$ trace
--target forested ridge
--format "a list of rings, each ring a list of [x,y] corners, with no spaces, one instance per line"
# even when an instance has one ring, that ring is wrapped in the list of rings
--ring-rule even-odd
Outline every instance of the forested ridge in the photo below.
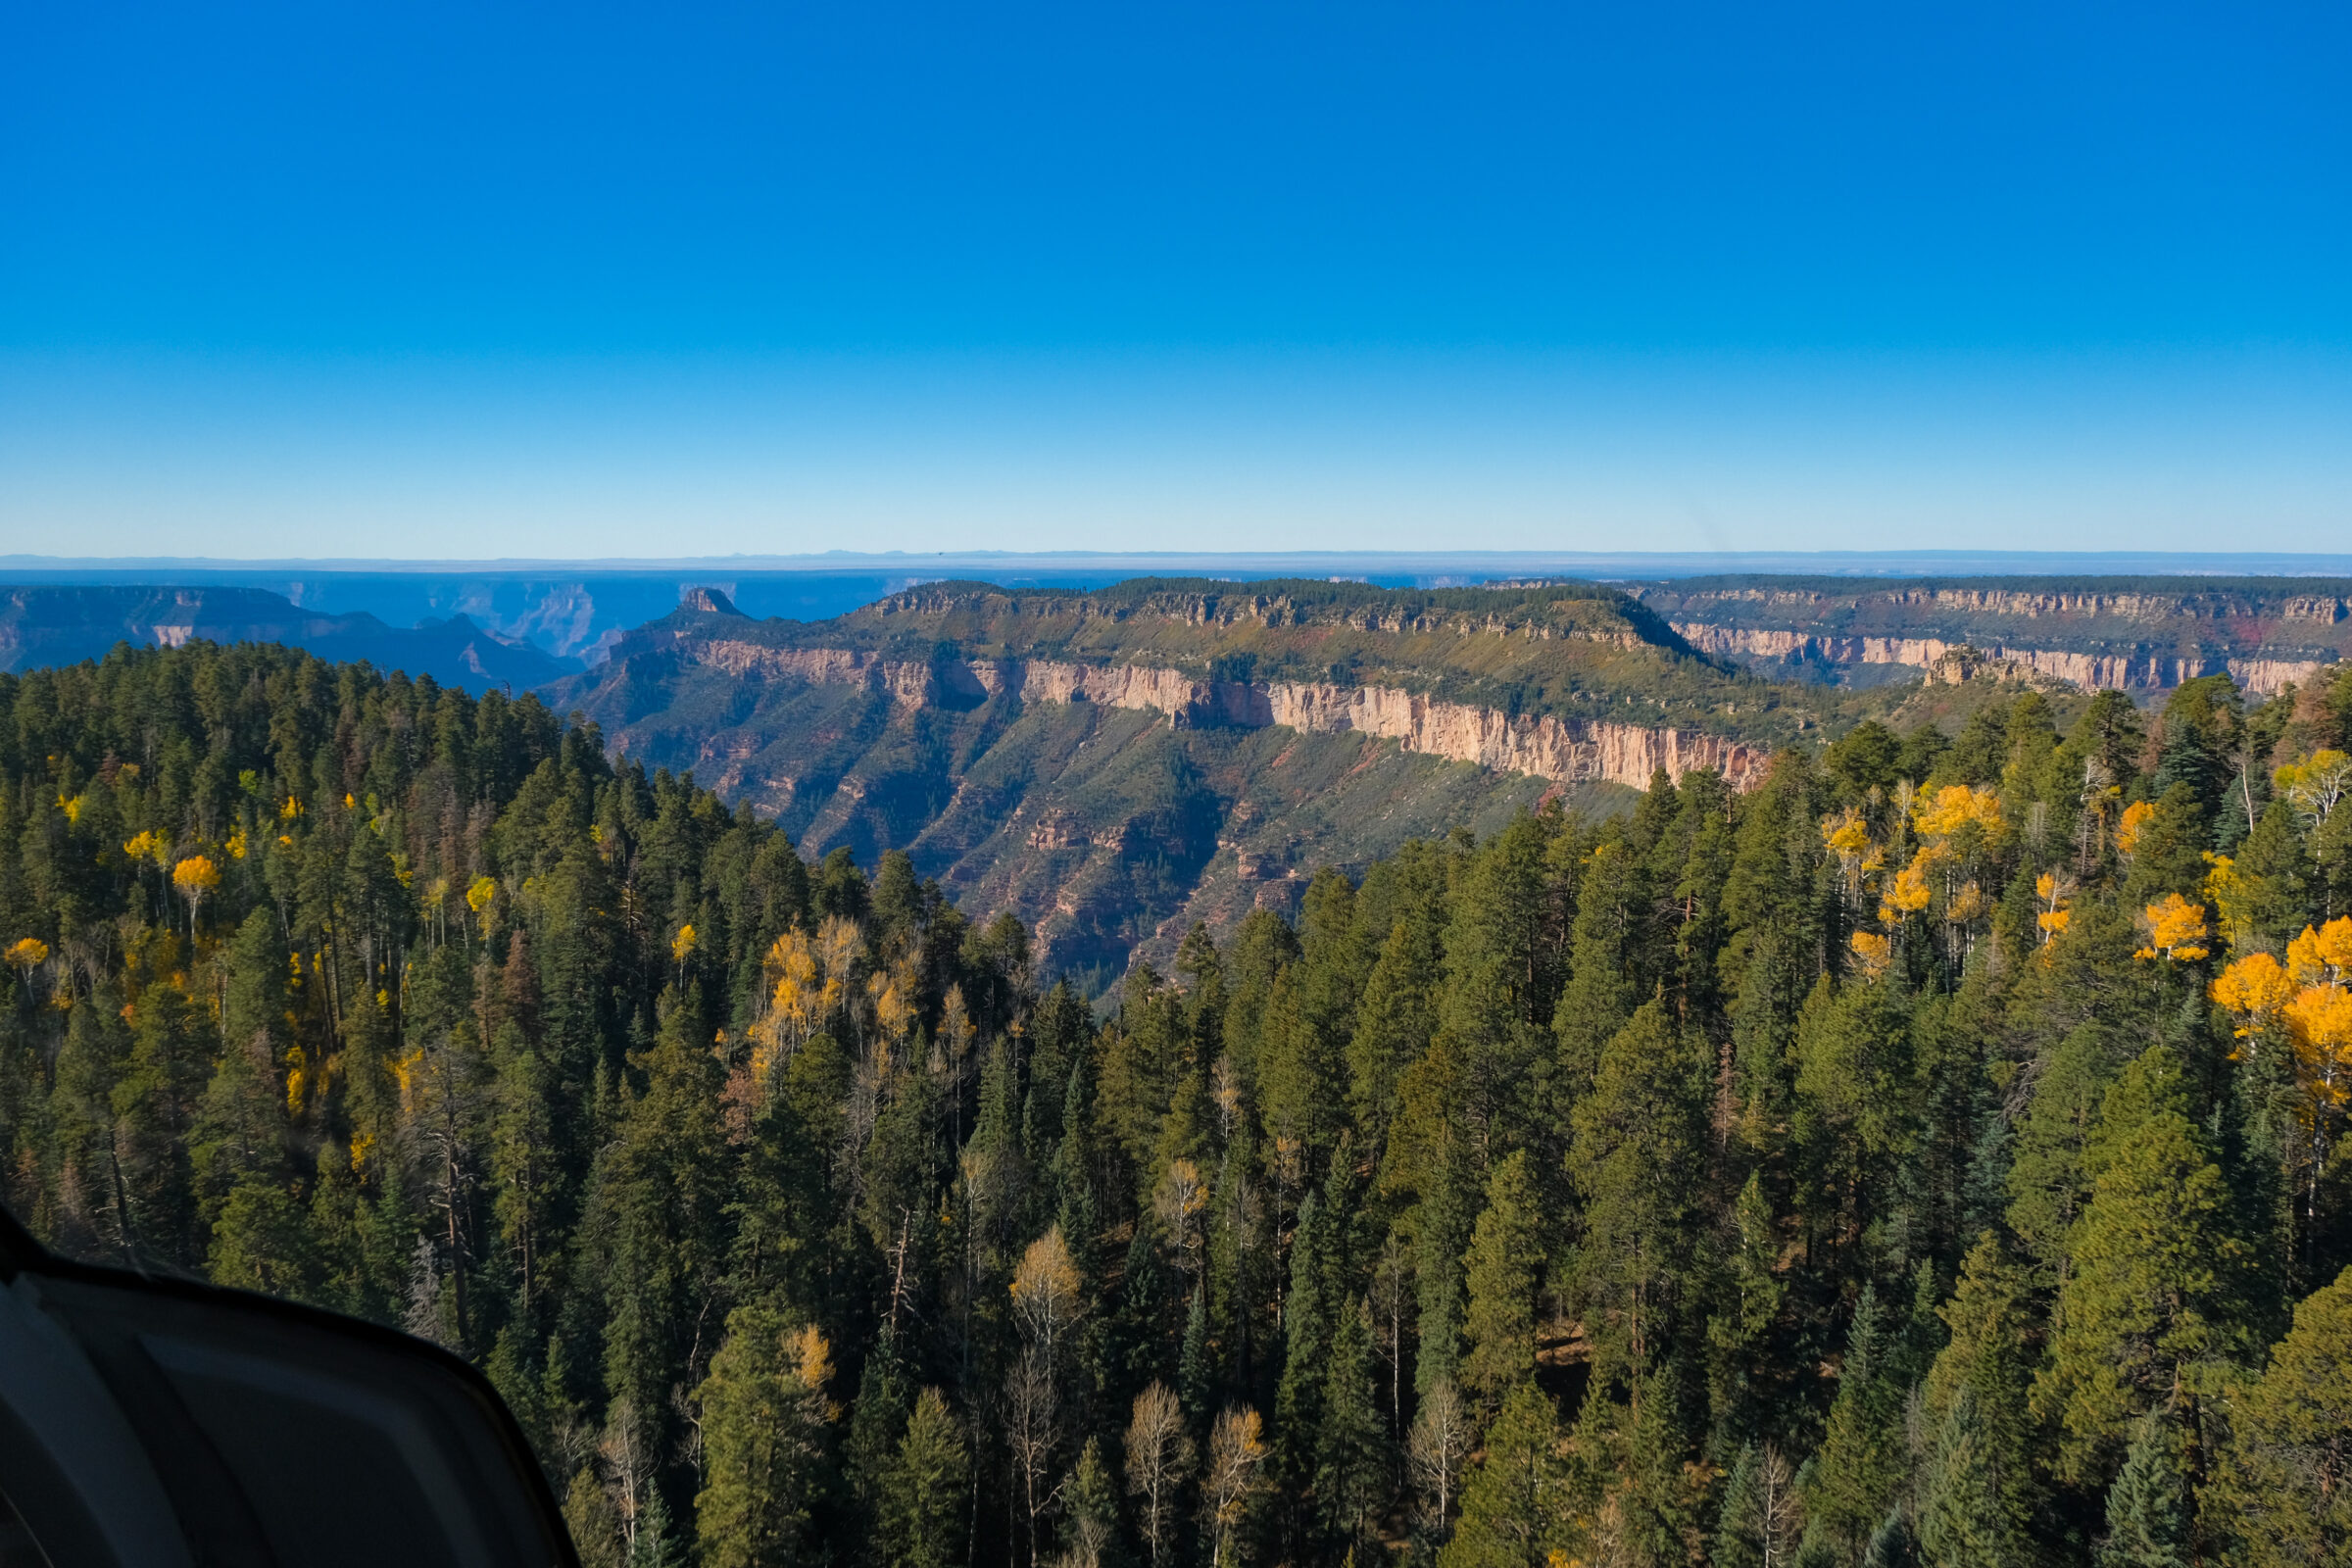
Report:
[[[1022,927],[963,915],[901,857],[807,865],[781,832],[681,778],[610,761],[593,725],[270,647],[194,645],[0,679],[0,1198],[52,1246],[316,1301],[432,1337],[484,1368],[535,1442],[588,1564],[2125,1564],[2352,1563],[2352,1178],[2341,1150],[2352,1051],[2352,676],[2254,706],[2221,676],[2187,683],[2154,713],[2104,693],[2062,734],[2036,693],[1983,706],[1955,737],[1863,725],[1738,796],[1705,772],[1657,781],[1628,816],[1529,812],[1490,838],[1414,843],[1361,876],[1316,875],[1295,923],[1261,909],[1220,943],[1197,929],[1165,977],[1139,966],[1102,1007],[1032,972]]]

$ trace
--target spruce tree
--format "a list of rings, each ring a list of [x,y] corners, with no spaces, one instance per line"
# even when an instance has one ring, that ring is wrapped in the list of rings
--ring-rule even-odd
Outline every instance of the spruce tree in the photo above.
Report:
[[[1556,1409],[1531,1379],[1512,1391],[1487,1434],[1483,1456],[1464,1479],[1460,1516],[1437,1559],[1440,1568],[1520,1568],[1544,1561],[1549,1550],[1565,1544],[1564,1478]]]
[[[950,1568],[963,1560],[969,1462],[963,1431],[939,1390],[928,1389],[917,1398],[883,1492],[878,1532],[885,1560],[902,1568]]]
[[[699,1392],[706,1479],[695,1508],[702,1559],[710,1568],[763,1568],[796,1560],[808,1528],[811,1504],[821,1487],[828,1429],[835,1414],[824,1393],[832,1375],[828,1345],[812,1326],[790,1330],[781,1311],[756,1302],[737,1308],[728,1315],[726,1336]]]
[[[2195,1396],[2193,1367],[2232,1347],[2233,1302],[2243,1286],[2244,1249],[2229,1232],[2225,1181],[2200,1130],[2187,1116],[2186,1091],[2177,1056],[2159,1045],[2136,1058],[2106,1097],[2096,1141],[2087,1153],[2093,1196],[2070,1237],[2071,1271],[2060,1293],[2050,1362],[2035,1384],[2036,1404],[2057,1413],[2064,1429],[2059,1467],[2072,1480],[2110,1476],[2135,1420],[2159,1402],[2175,1406]]]
[[[1360,1298],[1343,1307],[1333,1336],[1323,1395],[1321,1419],[1315,1440],[1314,1489],[1326,1540],[1349,1545],[1372,1542],[1374,1521],[1390,1494],[1392,1464],[1385,1424],[1374,1398],[1371,1331],[1367,1304]]]
[[[2097,1553],[2098,1568],[2187,1568],[2193,1559],[2188,1527],[2188,1481],[2182,1471],[2180,1433],[2159,1415],[2153,1412],[2138,1422],[2122,1467],[2106,1497],[2106,1534]]]
[[[2250,1568],[2286,1568],[2290,1564],[2352,1565],[2352,1268],[2297,1305],[2292,1329],[2271,1351],[2266,1371],[2235,1399],[2230,1432],[2203,1504],[2206,1527],[2215,1538],[2233,1544]]]
[[[1536,1198],[1528,1168],[1528,1153],[1514,1151],[1494,1167],[1487,1186],[1487,1203],[1476,1224],[1463,1266],[1468,1304],[1464,1323],[1468,1348],[1462,1359],[1458,1380],[1493,1406],[1535,1370],[1536,1310],[1542,1250]]]

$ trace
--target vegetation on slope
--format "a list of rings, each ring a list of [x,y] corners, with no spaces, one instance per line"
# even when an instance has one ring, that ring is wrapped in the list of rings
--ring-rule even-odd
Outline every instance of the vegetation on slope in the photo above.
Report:
[[[2351,689],[2248,709],[2225,680],[2186,687],[2154,721],[2103,696],[2061,735],[2037,695],[1981,710],[1955,739],[1864,726],[1740,797],[1701,772],[1604,822],[1548,809],[1312,881],[1297,920],[1257,910],[1223,945],[1196,932],[1164,976],[1139,967],[1109,1019],[1036,980],[1017,921],[975,926],[894,854],[867,880],[841,855],[809,867],[781,833],[678,777],[618,765],[534,704],[473,699],[270,649],[192,649],[0,682],[1,1181],[9,1203],[56,1243],[320,1301],[431,1335],[484,1365],[539,1444],[588,1563],[1361,1563],[1386,1550],[1436,1563],[2342,1562],[2352,1382],[2352,1189],[2342,1144],[2352,1054]]]

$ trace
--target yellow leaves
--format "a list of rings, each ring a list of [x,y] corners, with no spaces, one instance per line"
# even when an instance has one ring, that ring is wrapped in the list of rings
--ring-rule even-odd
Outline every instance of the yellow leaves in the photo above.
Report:
[[[124,853],[133,860],[152,859],[160,866],[167,860],[170,848],[170,842],[152,830],[144,830],[123,844]]]
[[[2276,785],[2291,806],[2315,829],[2324,824],[2348,791],[2352,791],[2352,755],[2326,748],[2278,768],[2274,775]]]
[[[1058,1330],[1077,1315],[1081,1305],[1082,1283],[1058,1224],[1027,1248],[1009,1288],[1013,1307],[1030,1339],[1050,1345]]]
[[[477,913],[487,910],[497,896],[498,885],[494,878],[486,875],[479,875],[469,884],[466,896],[466,901],[469,908]]]
[[[347,792],[341,800],[346,810],[357,809],[357,802],[353,794]]]
[[[224,847],[228,855],[234,858],[241,859],[246,858],[248,848],[248,839],[243,826],[239,825],[230,834],[225,842]]]
[[[58,807],[71,824],[77,825],[79,815],[86,807],[88,798],[86,793],[68,798],[61,793],[58,798]]]
[[[2317,929],[2307,926],[2302,934],[2291,941],[2288,948],[2288,968],[2299,984],[2323,979],[2339,984],[2352,978],[2352,917],[2338,917]]]
[[[696,950],[698,938],[695,928],[690,922],[680,926],[670,943],[673,961],[682,965]]]
[[[308,1079],[306,1054],[300,1047],[294,1047],[287,1054],[288,1070],[286,1081],[286,1097],[287,1110],[290,1116],[300,1116],[303,1106],[304,1093]]]
[[[2206,906],[2189,903],[2176,892],[2144,907],[2139,924],[2148,937],[2147,945],[2135,952],[2134,957],[2153,960],[2161,956],[2172,961],[2193,961],[2208,956]]]
[[[1868,824],[1857,809],[1849,807],[1841,816],[1825,820],[1822,827],[1825,845],[1842,858],[1859,858],[1870,845]]]
[[[834,1367],[830,1357],[829,1342],[818,1328],[811,1324],[787,1334],[784,1340],[786,1357],[794,1377],[808,1393],[821,1396],[823,1390],[833,1379]],[[829,1421],[838,1418],[838,1407],[827,1401],[824,1407],[825,1419]]]
[[[2219,933],[2233,951],[2248,951],[2256,945],[2255,906],[2260,888],[2239,871],[2232,858],[2208,852],[2202,857],[2210,867],[2202,887],[2202,896],[2215,909]]]
[[[1180,1250],[1189,1253],[1194,1244],[1194,1220],[1205,1207],[1209,1195],[1197,1164],[1190,1159],[1178,1158],[1171,1161],[1154,1191],[1153,1209],[1165,1232],[1177,1245]]]
[[[303,814],[303,805],[298,797],[289,796],[279,808],[279,816],[282,821],[291,822]]]
[[[1882,934],[1856,930],[1850,937],[1849,944],[1866,976],[1874,980],[1886,972],[1891,958],[1891,943],[1889,938]]]
[[[200,854],[186,858],[177,862],[172,871],[172,884],[190,899],[198,899],[219,887],[220,880],[219,868],[209,857]]]
[[[376,1141],[373,1135],[366,1133],[356,1133],[351,1140],[349,1155],[351,1168],[355,1175],[364,1176],[367,1165],[373,1152]]]
[[[2246,1037],[2294,997],[2295,987],[2287,971],[2272,955],[2256,951],[2231,962],[2209,987],[2209,996],[2215,1004],[2239,1016],[2246,1024],[2235,1032],[2241,1038]]]
[[[2157,811],[2153,805],[2143,801],[2127,807],[2117,827],[2115,843],[2119,854],[2129,857],[2134,853],[2140,836]]]
[[[2072,881],[2052,872],[2043,872],[2036,878],[2035,891],[2037,900],[2043,906],[2037,914],[2036,923],[2043,934],[2041,940],[2044,946],[2067,929],[2071,921],[2071,911],[2064,906],[2076,889]]]
[[[1911,914],[1924,910],[1931,901],[1933,892],[1929,879],[1929,873],[1941,856],[1930,847],[1921,851],[1910,863],[1897,873],[1881,904],[1879,914],[1883,923],[1894,924]]]
[[[1996,841],[2007,831],[1997,790],[1990,786],[1950,785],[1936,792],[1932,798],[1923,798],[1913,807],[1913,822],[1918,834],[1932,842],[1947,841],[1969,826],[1979,827],[1986,841]]]
[[[2314,1110],[2341,1110],[2352,1092],[2352,917],[2339,917],[2319,928],[2308,927],[2290,942],[2284,965],[2266,953],[2252,953],[2230,964],[2211,988],[2212,1001],[2240,1018],[2239,1038],[2248,1038],[2275,1020],[2286,1026],[2297,1083]]]
[[[425,1053],[421,1047],[414,1047],[403,1056],[390,1059],[388,1065],[396,1084],[404,1110],[412,1110]]]
[[[10,966],[26,972],[47,960],[50,954],[49,946],[39,938],[26,937],[18,940],[5,951],[5,961]]]
[[[1972,880],[1956,891],[1945,907],[1944,919],[1950,924],[1969,924],[1984,917],[1989,909],[1989,904],[1979,884]]]

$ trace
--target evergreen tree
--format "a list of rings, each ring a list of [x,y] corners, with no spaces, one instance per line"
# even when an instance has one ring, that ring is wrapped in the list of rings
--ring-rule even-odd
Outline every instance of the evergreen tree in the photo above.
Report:
[[[1536,1298],[1542,1250],[1536,1200],[1525,1151],[1515,1151],[1495,1166],[1488,1182],[1486,1205],[1476,1224],[1464,1262],[1468,1304],[1465,1325],[1468,1348],[1459,1374],[1461,1383],[1494,1405],[1534,1372],[1536,1351]]]
[[[1374,1400],[1370,1320],[1367,1305],[1360,1298],[1342,1309],[1331,1347],[1316,1446],[1314,1489],[1326,1538],[1334,1542],[1353,1544],[1371,1543],[1377,1515],[1389,1496],[1392,1467],[1385,1424]]]
[[[726,1336],[700,1390],[706,1477],[696,1509],[702,1560],[715,1568],[760,1568],[801,1560],[813,1502],[821,1488],[827,1428],[835,1415],[824,1395],[832,1374],[828,1343],[812,1326],[790,1331],[782,1314],[771,1307],[755,1304],[738,1307],[728,1316]]]
[[[949,1568],[963,1560],[969,1459],[963,1432],[939,1390],[929,1389],[916,1401],[883,1494],[878,1533],[886,1561],[908,1568]]]
[[[2013,1481],[1988,1436],[1973,1390],[1961,1388],[1936,1435],[1935,1451],[1926,1472],[1919,1529],[1922,1559],[1933,1568],[1972,1568],[1976,1565],[2027,1561],[2025,1544],[2012,1515],[2010,1491]]]
[[[2070,1240],[2072,1271],[2061,1289],[2050,1363],[2036,1383],[2036,1400],[2059,1415],[2064,1429],[2060,1468],[2074,1480],[2109,1474],[2133,1422],[2160,1402],[2175,1408],[2195,1397],[2195,1366],[2230,1348],[2231,1303],[2240,1286],[2244,1249],[2228,1231],[2223,1174],[2187,1112],[2186,1091],[2177,1057],[2160,1045],[2137,1057],[2106,1097],[2096,1140],[2087,1153],[2093,1195]]]
[[[2187,1568],[2193,1557],[2188,1534],[2187,1480],[2181,1469],[2179,1435],[2160,1416],[2142,1417],[2106,1501],[2106,1536],[2098,1551],[2099,1568]]]
[[[1565,1481],[1559,1449],[1558,1416],[1550,1400],[1529,1380],[1512,1391],[1487,1434],[1483,1456],[1464,1479],[1460,1518],[1437,1558],[1440,1568],[1520,1568],[1544,1561],[1548,1551],[1566,1544]]]
[[[2284,1568],[2288,1564],[2319,1564],[2340,1568],[2352,1559],[2352,1268],[2297,1305],[2291,1331],[2272,1349],[2267,1368],[2235,1402],[2230,1441],[2221,1453],[2214,1484],[2204,1498],[2204,1518],[2212,1535],[2235,1544],[2244,1561],[2256,1568]]]

